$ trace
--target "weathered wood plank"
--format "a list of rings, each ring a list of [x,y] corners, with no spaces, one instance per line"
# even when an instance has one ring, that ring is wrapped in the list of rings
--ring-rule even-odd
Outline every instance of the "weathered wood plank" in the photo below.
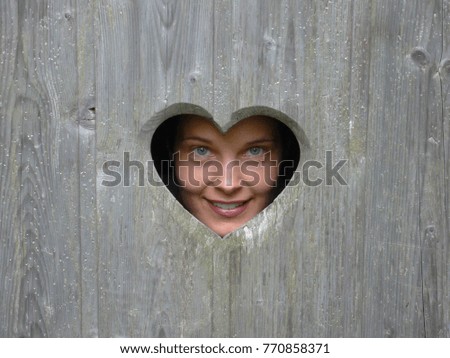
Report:
[[[214,108],[212,113],[215,121],[223,128],[227,128],[232,114],[238,105],[234,102],[235,98],[232,93],[233,89],[232,65],[233,59],[233,20],[234,16],[233,11],[233,0],[221,0],[214,2],[213,15],[213,37],[212,41],[213,49],[213,69],[214,73],[212,78],[214,95]]]
[[[138,243],[138,249],[142,251],[151,239],[154,245],[151,251],[146,250],[146,269],[157,272],[151,283],[146,277],[153,300],[144,310],[152,318],[152,334],[161,336],[210,336],[213,328],[214,321],[211,304],[213,300],[212,255],[210,241],[203,226],[198,227],[198,223],[180,205],[165,188],[150,187],[144,192],[147,198],[152,198],[152,211],[148,211],[148,200],[140,200],[136,207],[141,216],[148,219],[143,221],[139,228],[139,232],[153,232],[152,238],[145,236]],[[208,1],[159,2],[159,6],[164,5],[166,10],[150,21],[162,21],[165,25],[163,33],[154,33],[152,37],[142,40],[149,45],[156,42],[162,35],[166,37],[164,57],[159,59],[165,66],[162,74],[166,84],[166,105],[171,106],[175,103],[186,102],[198,105],[212,114],[214,97],[213,86],[213,33],[213,10],[215,3]],[[141,146],[147,149],[150,137]],[[148,272],[142,270],[142,275],[148,276]],[[153,107],[149,113],[154,113],[157,108]],[[168,228],[162,223],[171,223]],[[191,231],[196,227],[197,233]],[[148,56],[147,61],[153,59]],[[146,91],[152,90],[150,86]]]
[[[94,337],[98,335],[98,279],[97,275],[98,263],[97,222],[96,199],[96,181],[97,177],[96,166],[96,137],[95,130],[96,126],[95,61],[95,1],[87,0],[76,1],[75,13],[66,15],[72,18],[76,27],[77,45],[77,62],[78,112],[77,116],[79,141],[78,146],[79,170],[79,205],[81,284],[80,290],[81,308],[81,337]]]
[[[230,52],[231,60],[229,66],[232,72],[231,77],[228,81],[231,88],[232,102],[234,106],[230,109],[234,111],[242,108],[261,105],[279,109],[280,95],[280,72],[282,64],[280,58],[285,46],[278,42],[284,39],[284,28],[286,24],[282,23],[281,13],[285,7],[289,7],[287,3],[268,1],[247,1],[244,3],[232,2],[233,17],[230,30],[232,45],[222,44],[221,51],[226,53]],[[224,38],[224,30],[216,36]]]
[[[20,266],[20,261],[14,260],[17,245],[14,241],[20,242],[20,221],[16,218],[19,213],[19,199],[20,187],[19,170],[21,163],[20,144],[17,137],[20,133],[20,122],[12,121],[12,116],[15,111],[15,91],[12,87],[14,83],[14,69],[16,64],[18,36],[17,6],[11,1],[3,3],[0,15],[0,52],[1,56],[0,65],[0,124],[0,198],[1,202],[0,209],[0,241],[1,245],[0,256],[0,281],[3,288],[0,303],[0,315],[3,323],[0,327],[0,336],[5,337],[14,335],[13,326],[16,321],[16,312],[14,298],[16,272]]]
[[[224,129],[228,127],[231,120],[231,115],[236,108],[236,98],[233,94],[233,76],[232,72],[233,68],[233,38],[235,35],[233,24],[234,19],[233,2],[228,0],[214,1],[213,14],[213,35],[212,42],[214,51],[212,55],[213,61],[213,76],[212,76],[214,99],[213,116],[215,121]],[[232,336],[231,327],[231,314],[233,309],[231,299],[233,277],[232,276],[234,268],[230,268],[230,258],[227,251],[228,246],[224,245],[224,251],[213,246],[211,256],[212,266],[210,270],[212,274],[210,279],[211,283],[211,298],[210,302],[211,318],[211,329],[210,336],[216,337],[223,336]],[[211,244],[216,246],[214,240]]]
[[[220,273],[219,266],[226,272],[226,281],[229,286],[229,329],[223,332],[229,336],[290,336],[300,334],[294,328],[299,320],[298,314],[299,308],[295,306],[295,299],[301,290],[297,268],[301,243],[292,227],[295,210],[289,207],[288,203],[292,203],[298,196],[297,188],[289,188],[288,192],[282,194],[274,205],[249,223],[246,228],[237,232],[227,239],[229,243],[220,250],[215,260],[216,271]],[[231,96],[229,112],[252,106],[265,106],[280,110],[281,90],[288,71],[283,68],[284,44],[288,41],[285,27],[289,22],[290,15],[283,11],[289,5],[285,2],[263,2],[251,1],[244,4],[233,2],[229,5],[233,14],[230,31],[233,35],[232,60],[229,64],[231,75],[229,83]],[[218,291],[216,295],[224,295],[225,290]],[[297,121],[296,113],[288,113]],[[227,52],[226,48],[220,51]]]
[[[97,152],[99,177],[101,178],[102,162],[113,159],[122,161],[121,171],[123,175],[123,152],[130,152],[130,160],[140,160],[143,164],[150,160],[148,128],[155,130],[158,123],[149,121],[151,117],[174,103],[191,102],[208,109],[212,108],[211,82],[212,62],[210,40],[204,40],[213,34],[208,18],[212,12],[212,2],[143,1],[132,3],[125,1],[112,4],[106,1],[98,4],[99,26],[97,74],[98,101]],[[196,286],[191,282],[199,276],[194,274],[196,261],[186,263],[187,252],[195,251],[195,242],[186,242],[190,236],[177,226],[184,226],[188,230],[190,217],[165,188],[154,187],[147,183],[141,188],[135,180],[130,186],[103,187],[100,179],[97,184],[100,286],[99,332],[100,336],[154,336],[207,335],[210,330],[210,319],[196,318],[201,314],[208,315],[209,298],[197,303],[193,293],[211,295],[209,286]],[[124,47],[118,56],[112,57],[110,53],[119,47]],[[137,177],[137,167],[131,169],[132,176]]]
[[[213,20],[214,3],[210,1],[185,1],[180,3],[175,1],[166,4],[167,10],[172,18],[172,23],[166,27],[167,34],[166,43],[166,56],[162,60],[166,67],[163,73],[166,83],[166,95],[167,105],[183,102],[199,105],[212,114],[213,111],[214,92],[213,88],[214,64]]]
[[[96,191],[97,199],[98,270],[99,293],[98,322],[99,336],[131,336],[134,328],[129,322],[129,317],[133,317],[133,308],[129,308],[133,293],[142,298],[141,292],[133,292],[133,275],[127,275],[128,269],[133,273],[132,266],[136,258],[132,249],[135,235],[135,223],[132,196],[128,196],[122,182],[119,187],[109,188],[102,186],[102,164],[107,160],[122,160],[124,151],[132,151],[135,145],[132,134],[135,130],[133,118],[134,95],[138,88],[133,84],[138,80],[141,69],[135,62],[139,57],[137,40],[139,35],[137,16],[138,8],[128,1],[113,2],[103,1],[97,3],[98,20],[96,45],[97,49],[96,76],[97,105],[96,109],[97,135],[97,184]]]
[[[297,45],[293,64],[288,52],[284,61],[286,80],[280,95],[285,111],[297,112],[298,121],[303,126],[311,144],[311,153],[304,159],[313,159],[323,164],[323,170],[310,170],[311,180],[319,179],[323,182],[317,186],[309,186],[304,182],[296,215],[297,219],[294,225],[298,241],[301,242],[297,286],[301,288],[294,305],[302,308],[294,322],[294,330],[302,335],[322,336],[357,335],[362,321],[355,319],[361,304],[361,285],[359,280],[360,270],[361,234],[355,224],[356,208],[347,203],[360,201],[361,170],[350,171],[349,165],[356,168],[360,165],[361,153],[352,151],[348,144],[354,138],[360,136],[361,131],[352,131],[352,101],[364,101],[365,92],[352,92],[350,85],[367,79],[353,76],[352,66],[360,70],[361,76],[365,73],[364,61],[368,56],[355,45],[365,36],[364,29],[367,25],[367,13],[358,11],[359,7],[367,9],[367,3],[360,2],[356,5],[345,1],[337,3],[318,2],[301,4],[291,11],[289,30],[296,38],[287,38],[291,47]],[[332,166],[342,159],[351,161],[340,172],[349,186],[340,184],[335,180],[329,185],[326,180],[326,151],[332,152]],[[354,25],[358,22],[363,24],[360,29]],[[295,109],[295,96],[300,105]],[[293,52],[287,45],[286,51]],[[359,139],[364,141],[364,135]]]
[[[423,238],[421,230],[425,224],[421,221],[423,199],[421,195],[427,170],[440,172],[440,162],[433,163],[426,170],[424,159],[430,129],[440,118],[439,114],[431,115],[436,108],[436,87],[433,87],[434,63],[440,52],[441,5],[439,1],[393,3],[378,0],[372,7],[371,49],[370,68],[371,87],[367,140],[367,167],[366,222],[364,259],[366,263],[363,277],[365,298],[363,312],[365,324],[363,336],[410,337],[426,336],[424,311],[423,271],[421,266]],[[439,221],[439,217],[433,217],[433,221]]]
[[[430,337],[442,337],[448,335],[444,311],[445,307],[440,302],[448,302],[445,291],[448,283],[445,279],[446,275],[442,268],[446,266],[447,261],[445,256],[446,248],[446,239],[445,200],[445,146],[444,135],[442,79],[439,74],[439,63],[442,57],[442,50],[443,38],[442,27],[445,20],[442,2],[436,2],[436,7],[434,11],[434,21],[429,38],[429,43],[419,44],[425,49],[416,48],[411,55],[418,66],[428,67],[427,78],[422,79],[425,84],[423,91],[428,95],[428,105],[423,117],[424,122],[422,147],[420,189],[420,234],[422,238],[421,266],[423,283],[422,288],[425,336]],[[418,54],[424,54],[424,59],[421,63],[417,63]],[[426,49],[432,52],[428,54]],[[432,62],[427,64],[427,60]]]
[[[442,55],[439,69],[439,73],[441,80],[441,87],[443,124],[441,140],[442,140],[444,165],[444,181],[442,191],[442,195],[438,201],[443,206],[443,223],[441,226],[443,230],[439,241],[437,242],[436,249],[441,261],[438,261],[437,266],[438,271],[437,276],[438,288],[441,290],[437,298],[438,302],[442,305],[442,317],[438,322],[442,325],[436,329],[439,335],[445,337],[450,337],[450,241],[450,164],[450,0],[443,0],[443,8],[442,15],[443,23],[442,30],[443,42]]]
[[[1,217],[2,267],[6,267],[0,278],[2,287],[1,334],[7,336],[41,337],[50,336],[80,336],[80,331],[79,271],[78,180],[78,132],[76,122],[76,73],[72,72],[76,64],[76,39],[70,19],[65,15],[73,11],[73,5],[70,1],[58,2],[36,1],[2,2],[1,20],[2,26],[2,100],[2,167],[2,195],[3,200]]]

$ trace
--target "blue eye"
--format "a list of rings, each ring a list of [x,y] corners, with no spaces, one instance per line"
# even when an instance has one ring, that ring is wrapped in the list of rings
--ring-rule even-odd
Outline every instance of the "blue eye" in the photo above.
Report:
[[[258,156],[263,154],[263,148],[259,147],[253,147],[249,149],[247,150],[249,151],[247,151],[249,155],[254,156]]]
[[[199,148],[195,148],[194,151],[195,154],[201,156],[205,156],[209,154],[209,150],[207,148],[203,147],[197,147]]]

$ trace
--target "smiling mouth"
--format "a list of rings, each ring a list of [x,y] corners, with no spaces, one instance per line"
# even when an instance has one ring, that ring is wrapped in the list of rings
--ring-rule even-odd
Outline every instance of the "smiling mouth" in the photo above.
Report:
[[[233,218],[238,216],[245,212],[247,208],[249,201],[230,202],[230,203],[210,201],[208,201],[211,209],[217,214],[222,217],[229,218]]]
[[[245,202],[233,203],[226,204],[228,203],[211,202],[214,206],[224,210],[232,210],[237,208],[245,204]]]

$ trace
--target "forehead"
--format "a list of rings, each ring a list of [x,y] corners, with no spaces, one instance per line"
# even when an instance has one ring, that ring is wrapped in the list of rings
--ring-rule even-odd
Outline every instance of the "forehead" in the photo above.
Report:
[[[274,119],[262,116],[254,116],[242,120],[229,129],[226,133],[222,133],[213,123],[212,121],[202,117],[192,115],[186,117],[181,121],[178,132],[178,138],[181,139],[186,138],[191,136],[220,137],[224,139],[236,140],[243,139],[250,139],[258,137],[274,140],[277,138],[278,132],[276,122]]]

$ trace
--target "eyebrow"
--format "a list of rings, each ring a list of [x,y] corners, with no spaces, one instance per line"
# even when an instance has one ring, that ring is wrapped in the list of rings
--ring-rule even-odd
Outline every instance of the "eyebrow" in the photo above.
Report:
[[[209,143],[213,143],[213,141],[206,138],[193,136],[191,136],[189,137],[184,138],[180,141],[184,142],[185,141],[197,141]]]
[[[271,142],[276,142],[276,140],[275,139],[265,138],[260,138],[262,139],[257,139],[250,142],[245,143],[248,145],[252,145]]]
[[[253,140],[244,144],[248,146],[265,143],[271,143],[276,142],[276,140],[272,138],[258,138],[260,139]],[[207,138],[194,136],[190,136],[182,139],[181,142],[188,141],[195,141],[204,142],[210,144],[215,142]]]

